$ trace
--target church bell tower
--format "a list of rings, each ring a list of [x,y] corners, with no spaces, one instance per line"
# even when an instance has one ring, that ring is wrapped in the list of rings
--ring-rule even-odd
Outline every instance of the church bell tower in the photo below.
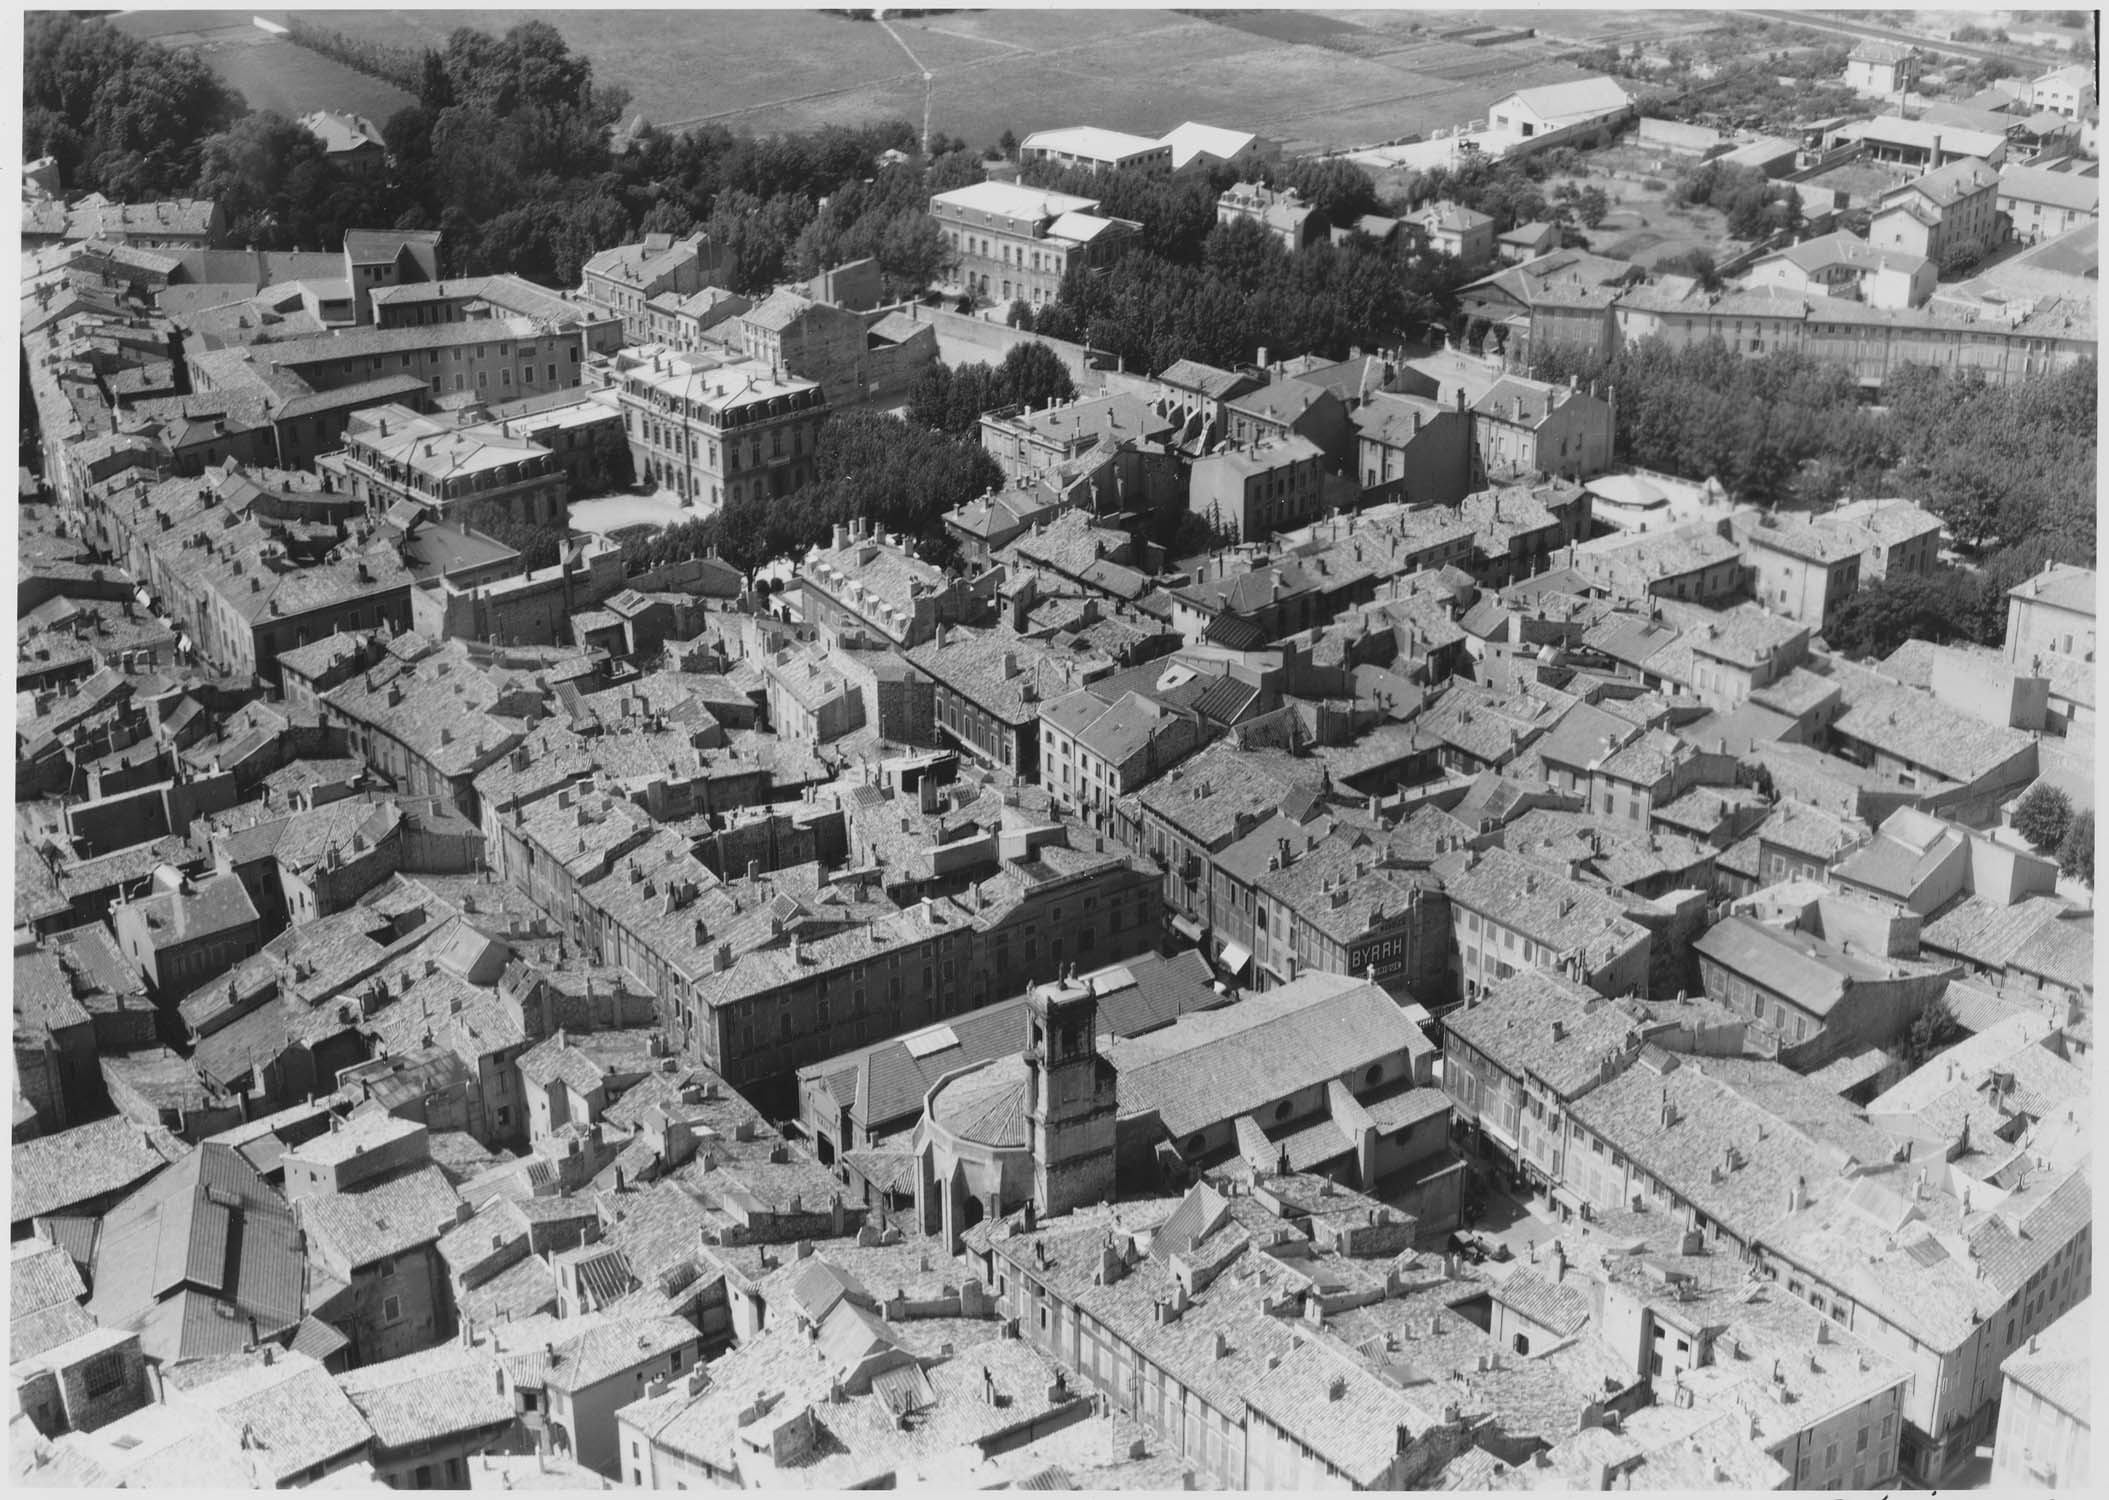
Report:
[[[1073,973],[1063,981],[1036,987],[1028,998],[1027,1095],[1036,1211],[1043,1218],[1113,1198],[1117,1096],[1114,1068],[1096,1052],[1096,997],[1089,983],[1076,980]]]

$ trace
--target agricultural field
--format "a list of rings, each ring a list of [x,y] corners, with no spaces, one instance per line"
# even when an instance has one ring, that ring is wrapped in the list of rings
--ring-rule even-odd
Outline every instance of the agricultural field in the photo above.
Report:
[[[194,47],[225,83],[240,93],[254,110],[273,110],[294,118],[321,108],[365,115],[377,124],[416,100],[408,92],[273,36],[252,24],[249,12],[131,12],[112,18],[112,24],[136,38],[156,40],[171,48]]]
[[[559,10],[524,12],[421,10],[303,11],[311,24],[402,46],[439,48],[458,27],[473,27],[495,33],[520,20],[543,20],[557,27],[572,49],[593,59],[596,81],[629,89],[635,109],[657,124],[675,126],[725,114],[740,128],[778,129],[890,116],[921,118],[921,79],[885,30],[807,11],[693,11]],[[860,114],[829,109],[830,97],[875,92],[885,106]],[[761,107],[774,108],[786,118],[755,126],[736,117]]]
[[[1716,29],[1724,23],[1717,12],[1701,8],[1683,10],[1545,9],[1496,8],[1479,10],[1446,10],[1429,17],[1414,17],[1435,31],[1468,25],[1533,27],[1543,40],[1590,48],[1629,42],[1659,43]],[[1366,13],[1335,11],[1328,14],[1361,20]],[[1364,24],[1383,24],[1373,18]],[[1394,16],[1412,16],[1408,13],[1393,12]]]
[[[1485,117],[1488,104],[1516,89],[1579,77],[1567,55],[1604,40],[1661,39],[1711,25],[1704,12],[1334,11],[1183,13],[1165,10],[969,10],[880,25],[808,11],[610,11],[534,11],[595,62],[598,78],[629,89],[635,111],[668,128],[713,121],[758,134],[901,117],[949,134],[986,145],[1002,134],[1082,122],[1155,135],[1188,118],[1254,129],[1301,151],[1332,149],[1420,134]],[[114,22],[132,34],[195,47],[255,106],[296,114],[323,107],[358,111],[380,121],[409,101],[407,94],[261,32],[245,12],[127,12]],[[461,25],[496,31],[526,12],[407,9],[302,12],[317,25],[406,46],[439,46]]]
[[[1092,123],[1154,135],[1189,118],[1250,128],[1307,151],[1390,138],[1483,116],[1487,105],[1513,89],[1580,76],[1561,56],[1572,44],[1525,38],[1486,47],[1435,41],[1395,13],[1264,13],[1206,19],[1169,11],[1045,10],[966,11],[878,25],[803,11],[615,11],[535,11],[595,62],[597,77],[630,89],[635,109],[665,127],[713,121],[744,131],[771,132],[887,118],[924,119],[926,69],[930,126],[978,144],[1059,124]],[[315,24],[403,45],[439,45],[461,24],[496,30],[506,21],[488,10],[306,12]]]

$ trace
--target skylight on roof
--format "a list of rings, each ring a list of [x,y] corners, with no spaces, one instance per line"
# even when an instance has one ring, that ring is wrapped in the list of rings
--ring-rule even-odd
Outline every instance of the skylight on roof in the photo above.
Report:
[[[959,1039],[950,1027],[941,1025],[914,1034],[902,1039],[902,1043],[913,1057],[921,1059],[960,1045]]]

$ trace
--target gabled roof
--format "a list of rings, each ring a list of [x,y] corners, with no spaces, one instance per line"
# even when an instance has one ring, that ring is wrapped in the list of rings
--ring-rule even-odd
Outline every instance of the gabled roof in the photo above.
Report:
[[[406,1449],[447,1440],[486,1435],[485,1429],[510,1427],[514,1416],[513,1396],[499,1377],[499,1363],[487,1353],[450,1344],[355,1369],[337,1377],[340,1388],[372,1429],[376,1442],[384,1449]]]
[[[629,1316],[617,1315],[602,1319],[557,1319],[554,1349],[540,1372],[540,1384],[571,1392],[582,1391],[664,1356],[669,1350],[695,1345],[701,1339],[696,1327],[680,1318],[661,1315]],[[567,1324],[578,1329],[567,1338]]]
[[[2052,606],[2093,616],[2096,612],[2096,571],[2052,562],[2037,574],[2008,590],[2008,597],[2042,602]]]
[[[58,1305],[77,1303],[86,1293],[77,1267],[65,1250],[48,1240],[32,1239],[17,1243],[12,1250],[9,1277],[9,1315],[15,1319]]]
[[[1564,400],[1568,393],[1556,384],[1505,374],[1492,384],[1473,405],[1473,412],[1496,419],[1516,420],[1533,427],[1543,422]]]
[[[1160,143],[1172,147],[1172,164],[1175,171],[1200,155],[1228,162],[1254,146],[1259,138],[1248,132],[1187,121],[1167,133]]]
[[[2000,1368],[2007,1381],[2028,1391],[2086,1428],[2089,1423],[2093,1389],[2091,1381],[2091,1342],[2096,1335],[2091,1301],[2082,1299],[2040,1334],[2031,1337],[2004,1360]]]
[[[854,1274],[823,1255],[816,1255],[799,1263],[791,1276],[790,1292],[800,1312],[809,1322],[819,1324],[839,1302],[848,1301],[869,1309],[877,1307],[876,1299]]]
[[[1865,269],[1898,269],[1912,275],[1929,262],[1926,257],[1899,249],[1878,247],[1844,230],[1799,241],[1759,260],[1756,264],[1763,265],[1773,260],[1784,260],[1811,274],[1841,266]]]
[[[1092,159],[1104,163],[1116,162],[1159,149],[1166,143],[1157,139],[1093,126],[1073,126],[1039,131],[1027,136],[1020,145],[1023,151],[1041,150]]]
[[[1998,187],[2001,175],[1981,158],[1967,157],[1930,171],[1885,195],[1881,201],[1879,213],[1915,197],[1923,198],[1944,210],[1979,192]]]
[[[1542,221],[1532,221],[1515,226],[1510,230],[1497,236],[1497,243],[1517,246],[1534,247],[1558,236],[1557,226],[1550,222]]]
[[[1590,1297],[1575,1280],[1549,1281],[1527,1268],[1519,1268],[1504,1281],[1496,1284],[1492,1291],[1493,1299],[1513,1312],[1547,1329],[1557,1338],[1564,1338],[1578,1331],[1590,1319]]]
[[[347,1455],[363,1452],[373,1435],[370,1427],[324,1366],[307,1356],[291,1353],[256,1364],[189,1392],[186,1399],[222,1418],[251,1442],[282,1486],[312,1468],[330,1464]]]
[[[1261,690],[1258,685],[1226,672],[1217,677],[1210,686],[1197,697],[1192,706],[1204,719],[1227,725],[1236,723],[1241,715],[1259,698]]]
[[[1602,1080],[1617,1062],[1638,1049],[1640,1035],[1633,1016],[1580,983],[1550,970],[1527,968],[1492,987],[1484,998],[1451,1013],[1446,1023],[1457,1039],[1514,1078],[1534,1078],[1561,1098],[1576,1098]]]
[[[1170,1135],[1179,1139],[1389,1056],[1427,1050],[1427,1039],[1381,987],[1341,976],[1313,974],[1223,1009],[1187,1014],[1169,1026],[1139,1037],[1111,1040],[1103,1048],[1119,1072],[1121,1112],[1130,1115],[1155,1111]]]
[[[459,1196],[439,1168],[430,1166],[359,1193],[332,1193],[302,1200],[298,1212],[311,1239],[319,1240],[335,1249],[351,1269],[402,1253],[418,1244],[435,1243],[458,1219]]]
[[[1834,731],[1960,783],[1970,783],[2025,754],[2033,759],[2035,742],[2029,733],[1985,722],[1915,689],[1901,688],[1864,694],[1853,700],[1833,726]]]
[[[1338,400],[1324,387],[1291,377],[1282,379],[1226,401],[1230,409],[1261,419],[1286,424],[1295,422],[1322,400]]]
[[[141,912],[148,937],[157,951],[182,943],[200,941],[258,922],[258,914],[243,882],[234,874],[211,875],[197,882],[191,890],[160,891],[120,906]]]
[[[1852,1200],[1855,1194],[1875,1192],[1901,1202],[1912,1197],[1912,1178],[1922,1170],[1907,1162],[1864,1168],[1856,1179],[1831,1179],[1804,1209],[1774,1220],[1765,1230],[1767,1242],[1783,1256],[1823,1277],[1852,1301],[1942,1354],[1959,1348],[2022,1292],[2030,1277],[2059,1256],[2092,1221],[2091,1187],[2086,1167],[2038,1175],[1990,1211],[1962,1212],[1953,1197],[1943,1191],[1904,1205],[1930,1221],[1896,1230],[1867,1216]],[[1824,1179],[1811,1171],[1808,1181],[1813,1189]]]
[[[201,1301],[196,1313],[239,1323],[245,1336],[251,1319],[259,1332],[268,1334],[298,1322],[304,1309],[305,1265],[299,1232],[291,1209],[233,1146],[208,1143],[114,1208],[106,1217],[96,1248],[94,1291],[88,1306],[105,1326],[141,1326],[158,1305],[185,1292]],[[189,1318],[157,1321],[141,1340],[149,1356],[172,1363],[207,1352],[223,1341],[208,1321],[201,1329]]]
[[[1404,1443],[1439,1424],[1440,1413],[1433,1413],[1390,1380],[1319,1339],[1294,1346],[1250,1388],[1246,1398],[1252,1410],[1319,1455],[1355,1488],[1384,1488]]]
[[[1561,956],[1576,955],[1591,973],[1646,941],[1646,930],[1627,917],[1625,903],[1594,888],[1498,847],[1474,855],[1471,865],[1445,881],[1454,902],[1482,915],[1488,915]]]
[[[1787,517],[1772,524],[1773,518],[1768,516],[1765,520],[1742,531],[1743,537],[1752,544],[1822,565],[1829,565],[1861,553],[1865,538],[1858,527],[1833,523],[1828,517]]]
[[[1431,233],[1444,232],[1464,234],[1492,224],[1494,220],[1491,216],[1448,200],[1438,200],[1408,214],[1405,220]]]
[[[1755,831],[1759,839],[1796,853],[1806,854],[1827,862],[1868,839],[1868,829],[1856,818],[1848,818],[1790,797],[1782,797]]]
[[[1794,1002],[1797,1006],[1820,1019],[1827,1017],[1856,981],[1889,977],[1888,968],[1843,951],[1808,933],[1767,926],[1741,914],[1732,914],[1710,928],[1693,946],[1701,956]]]
[[[1166,367],[1157,377],[1160,383],[1174,386],[1217,399],[1222,399],[1256,387],[1260,382],[1253,377],[1239,372],[1220,369],[1192,359],[1181,359]]]
[[[187,1148],[161,1127],[142,1127],[122,1117],[113,1117],[13,1145],[11,1156],[11,1221],[18,1224],[130,1186],[183,1158]]]
[[[1494,106],[1511,103],[1536,115],[1549,126],[1615,112],[1631,107],[1632,99],[1615,79],[1607,77],[1594,77],[1571,82],[1521,90]]]
[[[1912,809],[1900,809],[1866,844],[1844,855],[1831,867],[1834,878],[1908,903],[1941,868],[1968,846],[1968,838],[1960,829],[1936,824],[1929,830],[1923,826],[1927,820]],[[1909,813],[1911,822],[1898,822]]]
[[[767,331],[781,332],[788,329],[809,313],[826,306],[789,289],[778,289],[742,316],[742,322]],[[826,308],[829,313],[838,310]]]
[[[77,1302],[68,1300],[55,1303],[34,1311],[18,1313],[10,1318],[9,1341],[9,1360],[11,1364],[21,1364],[95,1330],[97,1326],[92,1316]]]
[[[298,123],[319,139],[325,151],[333,154],[386,149],[380,133],[366,117],[353,114],[319,110],[301,117]]]
[[[436,252],[441,236],[439,231],[405,230],[374,230],[354,229],[346,231],[344,239],[345,254],[353,264],[387,263],[393,261],[404,251],[416,245]]]

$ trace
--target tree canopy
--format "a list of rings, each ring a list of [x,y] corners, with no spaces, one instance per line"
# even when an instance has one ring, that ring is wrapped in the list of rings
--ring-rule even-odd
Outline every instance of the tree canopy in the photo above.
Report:
[[[29,11],[24,24],[24,149],[29,155],[51,154],[67,186],[101,193],[117,201],[187,194],[197,179],[202,143],[245,112],[244,101],[224,86],[193,49],[171,49],[133,39],[104,22],[61,11]]]
[[[1453,260],[1438,255],[1405,259],[1358,236],[1343,244],[1319,243],[1293,254],[1253,221],[1243,220],[1213,228],[1204,239],[1201,264],[1190,266],[1138,246],[1102,270],[1071,269],[1057,303],[1034,319],[1035,330],[1117,355],[1132,369],[1160,370],[1182,358],[1223,366],[1250,360],[1262,346],[1284,357],[1308,352],[1341,359],[1355,346],[1377,347],[1395,340],[1444,311],[1441,299],[1467,278]]]
[[[321,142],[304,127],[271,110],[247,114],[202,141],[195,192],[222,205],[231,242],[255,245],[327,245],[341,242],[344,230],[387,221],[390,203],[384,186],[335,170],[326,160]]]
[[[1900,451],[1899,481],[1943,516],[1956,535],[1974,547],[2011,546],[2039,537],[2058,539],[2067,554],[2060,559],[2092,566],[2096,532],[2096,363],[2090,358],[2051,375],[2000,387],[1974,373],[1958,376],[1927,367],[1910,367],[1892,376],[1884,391]]]
[[[890,168],[869,179],[852,179],[831,192],[795,236],[789,256],[796,274],[808,278],[831,266],[866,258],[876,259],[884,273],[898,288],[912,293],[936,280],[948,255],[943,236],[928,212],[929,195],[980,180],[979,167],[963,152],[940,158],[928,172]]]
[[[914,538],[929,561],[946,561],[952,545],[942,525],[943,514],[1001,484],[1001,470],[975,439],[938,433],[890,415],[859,411],[833,416],[822,429],[815,453],[815,479],[790,494],[774,497],[751,496],[728,502],[714,515],[623,542],[625,561],[632,570],[711,550],[750,576],[774,559],[798,554],[826,540],[835,524],[864,517],[879,528]]]
[[[1618,457],[1699,481],[1718,477],[1741,502],[1820,507],[1850,495],[1909,495],[1935,513],[1977,565],[1971,573],[1942,572],[1932,582],[1896,580],[1862,590],[1829,638],[1843,649],[1883,655],[1903,639],[1964,637],[1995,645],[2004,638],[2006,591],[2052,560],[2093,567],[2095,545],[2096,364],[2091,358],[2052,374],[1999,387],[1977,373],[1908,366],[1889,377],[1883,407],[1863,406],[1851,373],[1786,350],[1748,359],[1717,341],[1680,350],[1651,337],[1600,360],[1560,347],[1537,352],[1531,372],[1543,379],[1599,381],[1616,393]]]
[[[2070,798],[2061,790],[2048,784],[2041,783],[2031,788],[2016,807],[2012,816],[2012,827],[2040,853],[2058,850],[2070,829],[2074,813]]]
[[[1564,347],[1541,352],[1531,373],[1561,383],[1571,375],[1615,390],[1620,454],[1635,464],[1699,478],[1717,477],[1741,499],[1760,502],[1790,497],[1789,487],[1805,462],[1825,458],[1840,468],[1858,493],[1870,493],[1886,467],[1883,424],[1860,406],[1856,382],[1848,372],[1787,351],[1749,360],[1716,341],[1679,350],[1656,338],[1622,347],[1609,361],[1583,357]]]
[[[1409,177],[1400,207],[1418,207],[1434,201],[1452,202],[1494,218],[1495,233],[1505,233],[1521,224],[1552,221],[1556,212],[1541,185],[1553,165],[1548,154],[1496,158],[1480,154],[1465,157],[1454,165],[1431,167]]]
[[[390,167],[374,182],[332,168],[301,126],[276,114],[252,114],[195,53],[134,40],[101,21],[63,12],[36,12],[25,25],[25,147],[55,156],[67,186],[120,199],[202,194],[225,203],[234,237],[263,249],[329,246],[351,225],[442,229],[448,272],[512,272],[559,285],[573,282],[592,251],[651,232],[707,232],[730,256],[733,289],[751,292],[852,259],[873,256],[900,290],[925,286],[942,261],[942,239],[923,211],[930,193],[979,179],[974,159],[951,142],[928,161],[879,167],[881,152],[914,149],[917,133],[904,121],[757,138],[710,126],[674,136],[647,126],[621,139],[611,135],[628,106],[627,91],[596,81],[591,63],[544,20],[526,20],[499,34],[465,26],[425,52],[352,38],[300,18],[290,40],[416,92],[417,100],[381,125]]]
[[[2089,359],[2052,374],[2001,387],[1977,374],[1908,366],[1889,377],[1884,408],[1863,407],[1851,373],[1786,350],[1748,359],[1716,341],[1679,350],[1651,337],[1600,361],[1561,347],[1538,352],[1532,372],[1543,379],[1601,381],[1617,392],[1619,454],[1634,463],[1700,479],[1716,477],[1749,502],[1829,501],[1845,494],[1908,494],[1936,512],[1965,547],[1981,553],[1989,583],[2005,587],[2052,558],[2090,566],[2095,544],[2095,362]]]
[[[1077,392],[1073,376],[1061,358],[1047,344],[1035,342],[1014,346],[997,367],[977,362],[953,368],[934,361],[911,388],[907,412],[910,421],[945,433],[975,435],[983,413],[1020,403],[1037,407],[1075,399]]]
[[[1898,573],[1862,583],[1824,628],[1824,639],[1833,650],[1861,659],[1884,659],[1909,640],[1920,639],[1940,644],[1974,637],[1980,581],[1975,575],[1943,566],[1923,575]]]
[[[1224,165],[1175,173],[1137,171],[1101,174],[1086,168],[1068,168],[1038,160],[1022,167],[1020,181],[1026,185],[1098,200],[1097,214],[1138,223],[1141,231],[1136,238],[1158,256],[1175,264],[1198,265],[1204,244],[1217,222],[1217,199],[1240,178],[1237,168]]]
[[[1756,240],[1798,226],[1803,215],[1797,191],[1774,186],[1765,173],[1754,168],[1733,165],[1717,160],[1707,161],[1681,181],[1675,194],[1679,203],[1711,206],[1725,214],[1729,234],[1739,239]]]
[[[1955,1017],[1944,996],[1937,996],[1927,1002],[1912,1022],[1904,1042],[1905,1062],[1915,1069],[1949,1047],[1964,1039],[1967,1034]]]
[[[1678,87],[1656,86],[1647,102],[1647,113],[1660,118],[1699,123],[1722,129],[1793,135],[1806,120],[1864,111],[1866,103],[1842,82],[1849,48],[1844,44],[1810,46],[1808,34],[1740,15],[1706,36],[1678,39],[1657,50],[1665,53]],[[1644,90],[1652,81],[1645,57],[1622,55],[1609,46],[1573,59],[1584,70],[1635,79]],[[1697,63],[1712,64],[1710,77],[1694,78]]]
[[[2071,821],[2057,851],[2061,873],[2092,888],[2094,874],[2094,811],[2087,809],[2076,814]]]

